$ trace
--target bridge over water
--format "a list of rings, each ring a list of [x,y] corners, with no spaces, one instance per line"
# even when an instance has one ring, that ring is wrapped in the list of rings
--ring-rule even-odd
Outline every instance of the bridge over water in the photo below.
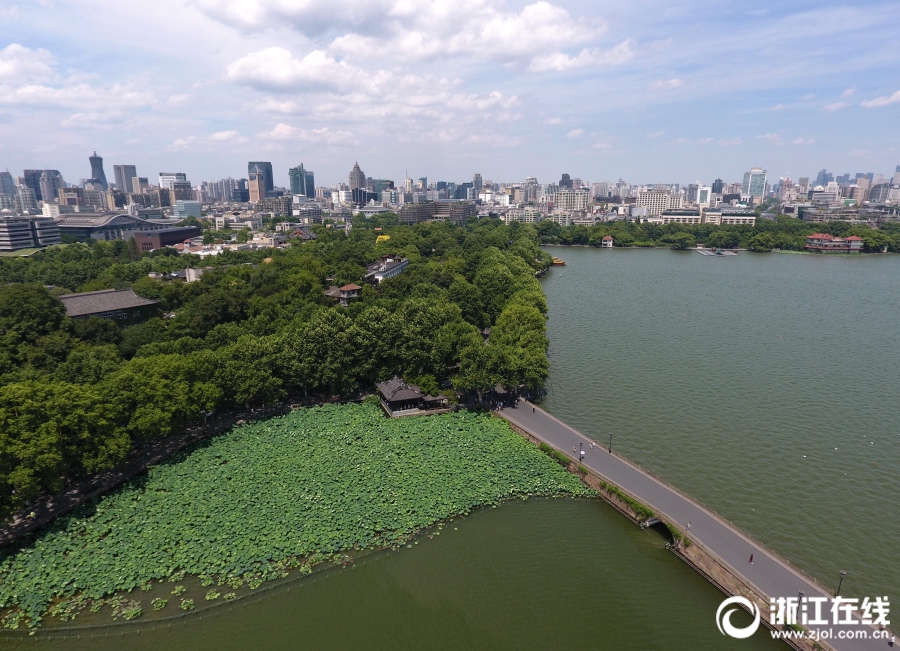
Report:
[[[499,410],[499,415],[533,437],[561,451],[577,462],[578,454],[571,450],[583,448],[586,454],[580,463],[650,508],[664,521],[675,525],[714,556],[725,569],[766,597],[797,597],[801,591],[807,597],[825,597],[829,599],[823,608],[823,615],[831,620],[831,600],[833,593],[709,509],[618,455],[527,401],[520,401],[516,407]],[[834,631],[865,631],[869,639],[829,639],[825,642],[838,651],[867,651],[888,649],[888,641],[869,635],[875,628],[858,624],[829,627]],[[768,618],[769,610],[762,610],[763,620]],[[711,612],[710,625],[715,625]],[[592,441],[597,447],[591,450]]]

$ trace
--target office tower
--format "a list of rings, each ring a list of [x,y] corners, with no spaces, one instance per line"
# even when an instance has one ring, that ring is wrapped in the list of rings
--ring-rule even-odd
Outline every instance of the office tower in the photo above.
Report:
[[[413,180],[407,175],[404,181],[404,192],[407,193],[411,193],[413,189]]]
[[[721,178],[717,178],[712,184],[711,189],[713,194],[722,194],[724,187],[724,182]]]
[[[149,190],[149,183],[147,177],[136,177],[131,178],[131,183],[132,193],[137,194],[146,194]]]
[[[194,196],[193,188],[190,182],[186,181],[174,181],[170,190],[172,201],[181,200],[193,200]]]
[[[266,198],[266,173],[265,168],[253,163],[251,163],[248,169],[249,179],[249,202],[258,203]]]
[[[483,186],[483,176],[479,173],[475,173],[471,187],[475,189],[475,194],[477,195],[481,193]]]
[[[250,173],[252,168],[256,167],[257,174],[263,174],[264,190],[260,198],[265,198],[269,193],[274,191],[274,182],[273,171],[271,162],[248,162],[248,174]]]
[[[423,191],[426,191],[428,188],[428,182],[427,177],[420,177],[417,182],[417,187]]]
[[[742,186],[742,194],[760,198],[764,197],[766,188],[766,171],[759,167],[755,167],[745,173]]]
[[[27,214],[33,214],[37,213],[37,201],[33,189],[25,185],[20,185],[16,191],[16,201],[17,209],[20,213]]]
[[[834,180],[833,174],[828,172],[824,168],[818,173],[816,181],[816,185],[826,186],[830,182]]]
[[[809,177],[800,177],[798,182],[799,188],[799,194],[803,195],[807,195],[809,191]]]
[[[314,172],[305,169],[302,163],[300,165],[289,170],[290,189],[291,194],[303,196],[310,198],[315,198],[315,193]]]
[[[40,178],[43,170],[29,169],[25,169],[23,172],[23,181],[25,186],[31,189],[36,200],[38,201],[42,200],[40,185]]]
[[[571,190],[573,185],[570,175],[566,173],[563,173],[560,181],[558,185],[560,189],[567,189]]]
[[[354,166],[349,175],[349,186],[351,191],[358,189],[366,189],[366,176],[360,168],[357,161]]]
[[[185,182],[187,181],[185,173],[181,173],[159,172],[159,187],[172,191],[173,185],[176,182]]]
[[[66,187],[60,172],[56,170],[44,170],[41,175],[40,182],[41,195],[44,202],[56,202],[59,190]]]
[[[93,155],[89,157],[91,169],[92,178],[99,182],[103,190],[108,189],[108,184],[103,167],[103,159],[94,151]]]
[[[136,170],[136,166],[132,165],[114,165],[114,175],[117,190],[124,193],[140,192],[132,186],[132,179],[137,176]]]
[[[15,195],[15,185],[12,176],[8,170],[0,173],[0,195],[13,196]]]

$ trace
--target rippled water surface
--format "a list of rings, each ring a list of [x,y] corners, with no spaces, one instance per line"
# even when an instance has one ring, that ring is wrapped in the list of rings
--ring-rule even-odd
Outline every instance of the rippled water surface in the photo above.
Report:
[[[714,615],[723,595],[664,548],[664,539],[653,531],[639,529],[601,501],[561,499],[506,503],[495,509],[480,510],[445,527],[440,535],[398,552],[389,552],[366,564],[286,592],[283,588],[259,603],[220,608],[219,615],[192,616],[169,627],[139,625],[92,631],[64,640],[26,639],[20,646],[34,649],[99,650],[235,651],[248,649],[305,650],[362,649],[392,651],[400,649],[456,650],[522,650],[589,649],[624,651],[662,648],[675,651],[717,650],[753,651],[788,648],[772,641],[763,629],[748,641],[725,638],[716,629]],[[738,626],[748,625],[750,617],[742,614]]]
[[[857,257],[743,253],[736,257],[710,258],[692,252],[550,248],[568,264],[543,279],[550,310],[549,322],[551,373],[545,406],[557,416],[601,442],[611,435],[616,449],[713,508],[829,586],[837,583],[840,569],[848,572],[841,591],[856,596],[900,594],[900,255]]]

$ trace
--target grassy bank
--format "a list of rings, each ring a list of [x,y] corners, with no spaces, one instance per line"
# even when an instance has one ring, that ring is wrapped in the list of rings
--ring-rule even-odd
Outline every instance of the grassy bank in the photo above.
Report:
[[[239,427],[190,452],[183,453],[70,516],[61,519],[35,537],[0,552],[0,613],[5,627],[36,625],[50,611],[67,620],[84,608],[107,608],[112,615],[130,619],[150,610],[153,594],[139,590],[149,582],[195,575],[223,594],[248,583],[251,587],[299,568],[306,573],[314,563],[344,550],[395,545],[440,520],[513,496],[560,493],[589,495],[582,483],[496,418],[465,412],[426,418],[386,420],[375,403],[307,408],[281,417]],[[184,607],[174,598],[164,608]],[[121,591],[132,591],[123,605]]]

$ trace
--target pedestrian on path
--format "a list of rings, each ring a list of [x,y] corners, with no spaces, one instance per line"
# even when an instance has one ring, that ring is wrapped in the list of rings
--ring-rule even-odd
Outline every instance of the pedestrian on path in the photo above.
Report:
[[[691,526],[691,522],[689,521],[687,524],[687,528],[689,532]]]
[[[595,446],[595,442],[592,441],[590,444],[591,451],[592,450],[593,450]]]
[[[535,413],[535,407],[532,408],[533,413]]]
[[[890,646],[893,647],[895,643],[895,639],[896,637],[895,635],[891,635],[891,637],[889,643]]]
[[[754,554],[751,554],[750,558],[749,559],[749,563],[752,564],[753,564],[754,560]]]
[[[577,446],[574,446],[573,444],[573,454],[576,454],[577,452]]]
[[[580,455],[581,460],[583,461],[585,456],[585,451],[583,450],[581,450]]]

